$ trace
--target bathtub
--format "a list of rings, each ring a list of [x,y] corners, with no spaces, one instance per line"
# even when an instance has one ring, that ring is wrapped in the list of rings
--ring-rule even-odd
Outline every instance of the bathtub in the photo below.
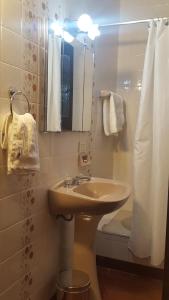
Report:
[[[128,248],[128,243],[131,232],[131,219],[132,215],[131,211],[123,210],[122,209],[114,213],[109,215],[102,219],[100,223],[99,224],[96,235],[96,254],[98,255],[107,257],[120,260],[131,261],[133,255],[131,253]]]
[[[132,212],[127,210],[121,209],[115,213],[107,215],[104,219],[102,219],[98,227],[96,235],[96,243],[95,241],[96,253],[97,255],[114,259],[124,261],[135,263],[148,266],[151,266],[149,258],[141,259],[133,255],[133,254],[128,248],[128,244],[131,232]],[[163,263],[158,267],[163,269]]]

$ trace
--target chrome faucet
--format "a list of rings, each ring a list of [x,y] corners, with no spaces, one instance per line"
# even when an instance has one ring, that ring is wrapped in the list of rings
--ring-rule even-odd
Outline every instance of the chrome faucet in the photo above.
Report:
[[[73,178],[65,179],[64,182],[64,187],[72,187],[76,185],[78,185],[82,182],[86,181],[90,181],[91,179],[91,177],[90,176],[80,175],[81,176],[77,176]]]
[[[91,177],[90,176],[80,175],[81,176],[76,176],[74,179],[75,185],[78,185],[82,182],[86,181],[90,181],[91,179]]]

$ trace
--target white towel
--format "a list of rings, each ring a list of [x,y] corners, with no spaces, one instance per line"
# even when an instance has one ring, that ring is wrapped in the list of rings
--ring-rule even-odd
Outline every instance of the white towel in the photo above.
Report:
[[[114,217],[115,217],[119,210],[117,210],[113,212],[108,214],[104,215],[100,221],[97,228],[99,231],[103,231],[103,227],[111,222]]]
[[[122,97],[110,91],[109,92],[105,91],[102,91],[101,94],[102,96],[106,97],[103,103],[103,121],[104,131],[106,136],[113,135],[117,135],[123,128],[125,122],[124,111],[124,101]]]
[[[105,135],[107,136],[111,135],[110,128],[110,120],[109,116],[110,110],[110,100],[108,99],[104,99],[103,104],[103,124]]]
[[[27,174],[27,172],[32,172],[40,170],[39,156],[38,139],[37,135],[36,122],[31,114],[27,113],[23,115],[18,115],[15,113],[13,113],[13,117],[8,113],[5,118],[2,126],[1,145],[2,149],[7,150],[8,157],[7,158],[7,166],[8,174],[18,173],[21,174]]]
[[[114,100],[115,113],[116,119],[116,124],[114,128],[117,134],[119,132],[123,129],[125,122],[124,105],[124,100],[121,96],[117,94],[113,94]],[[113,131],[113,127],[112,130],[110,126],[110,130]],[[111,112],[110,113],[111,115]]]

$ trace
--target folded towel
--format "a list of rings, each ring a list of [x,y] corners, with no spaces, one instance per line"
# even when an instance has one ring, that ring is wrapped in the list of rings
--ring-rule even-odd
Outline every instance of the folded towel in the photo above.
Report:
[[[32,172],[40,170],[39,156],[38,139],[37,135],[36,122],[31,114],[27,113],[23,115],[18,115],[14,112],[12,117],[11,114],[7,114],[5,118],[2,126],[1,145],[2,149],[7,150],[8,155],[7,160],[7,164],[8,174],[17,173],[23,174],[27,174],[27,172]]]
[[[110,120],[109,116],[110,110],[110,100],[108,99],[104,99],[103,104],[103,124],[105,135],[107,136],[111,135],[110,128]]]
[[[103,91],[102,90],[101,95],[105,97],[103,104],[103,121],[104,131],[106,136],[113,135],[117,135],[123,128],[125,120],[124,115],[124,101],[122,97],[110,91]]]
[[[115,122],[113,123],[110,122],[110,131],[116,133],[117,133],[123,129],[125,121],[124,112],[124,100],[121,96],[117,94],[113,94],[114,101],[114,109],[112,114],[110,109],[110,118],[112,119],[111,117],[115,110]],[[111,104],[111,101],[110,102]]]

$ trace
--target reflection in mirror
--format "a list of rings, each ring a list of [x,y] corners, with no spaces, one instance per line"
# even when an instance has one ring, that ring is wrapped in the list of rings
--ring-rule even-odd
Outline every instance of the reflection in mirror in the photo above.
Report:
[[[47,95],[46,99],[47,109],[47,126],[46,130],[49,131],[61,131],[61,42],[62,42],[61,38],[56,36],[51,32],[49,32],[48,39],[48,60],[47,81]]]
[[[73,46],[70,44],[66,42],[62,41],[62,48],[61,59],[62,63],[61,78],[61,112],[62,128],[69,130],[72,130],[72,116],[73,96],[73,63],[74,59]]]
[[[94,61],[93,56],[93,52],[86,46],[76,40],[73,45],[74,51],[74,55],[73,88],[73,110],[72,114],[73,118],[72,123],[72,131],[89,131],[91,123],[91,112],[92,98],[93,76]]]
[[[48,30],[48,40],[46,52],[47,52],[46,59],[46,84],[45,89],[46,93],[45,98],[45,118],[46,118],[44,131],[53,132],[60,132],[64,130],[75,131],[89,131],[91,124],[92,93],[93,85],[94,59],[93,47],[82,38],[82,42],[76,38],[71,43],[67,43],[63,38],[59,37],[52,30]]]

